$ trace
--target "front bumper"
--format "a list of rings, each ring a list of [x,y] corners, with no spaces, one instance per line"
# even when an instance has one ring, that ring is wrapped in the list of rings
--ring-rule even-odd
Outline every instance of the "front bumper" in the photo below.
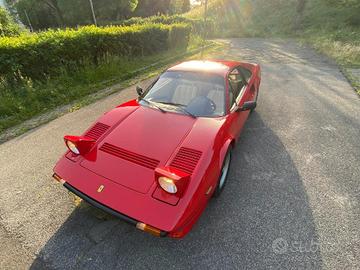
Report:
[[[149,226],[147,225],[142,223],[115,210],[93,199],[87,195],[83,193],[68,183],[66,182],[62,185],[66,188],[71,192],[93,206],[102,210],[132,225],[133,225],[139,229],[149,232],[145,228],[144,230],[144,226]],[[159,232],[158,236],[163,237],[167,236],[168,233],[164,231],[153,228],[154,229],[159,231]],[[155,235],[157,234],[153,233],[151,233]]]
[[[66,183],[79,192],[78,196],[83,198],[87,202],[88,198],[107,208],[103,210],[110,209],[117,213],[127,217],[125,220],[129,219],[136,221],[129,224],[135,224],[138,229],[152,233],[150,230],[153,228],[157,231],[167,232],[167,237],[178,238],[182,238],[193,224],[193,222],[188,223],[189,217],[187,210],[189,206],[187,201],[183,199],[175,206],[156,199],[151,196],[158,185],[155,182],[147,194],[142,194],[120,184],[100,176],[93,172],[80,166],[77,162],[72,161],[63,156],[56,165],[54,169],[54,178],[63,185]],[[103,186],[101,191],[98,189]],[[112,170],[117,168],[108,168]],[[76,194],[75,190],[71,192]]]

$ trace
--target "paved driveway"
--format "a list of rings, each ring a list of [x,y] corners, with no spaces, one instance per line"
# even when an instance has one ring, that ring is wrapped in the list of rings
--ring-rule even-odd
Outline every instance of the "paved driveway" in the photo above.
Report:
[[[224,269],[292,269],[296,268],[360,269],[360,184],[360,100],[336,66],[307,47],[301,47],[291,40],[235,39],[225,41],[230,43],[230,49],[220,53],[228,58],[258,62],[262,65],[262,84],[257,111],[250,118],[236,148],[228,183],[221,197],[212,201],[191,233],[182,240],[154,238],[83,203],[76,206],[73,197],[51,179],[52,167],[65,149],[61,137],[67,133],[79,134],[103,112],[128,99],[135,97],[134,86],[53,121],[20,137],[0,145],[0,180],[1,185],[0,208],[0,268],[65,269],[181,269],[189,268]]]

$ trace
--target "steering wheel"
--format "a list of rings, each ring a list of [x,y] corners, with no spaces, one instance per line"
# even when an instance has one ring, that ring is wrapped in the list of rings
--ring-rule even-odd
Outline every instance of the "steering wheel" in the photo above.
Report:
[[[206,97],[210,105],[211,109],[211,113],[215,112],[216,108],[216,106],[215,102],[211,99]]]
[[[213,114],[216,109],[216,105],[213,100],[212,100],[205,96],[197,96],[190,101],[187,107],[188,110],[192,113],[196,115],[203,116],[209,115]]]

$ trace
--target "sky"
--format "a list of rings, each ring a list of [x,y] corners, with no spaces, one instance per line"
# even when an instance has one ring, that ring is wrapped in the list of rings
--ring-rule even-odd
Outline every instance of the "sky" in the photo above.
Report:
[[[2,0],[0,0],[0,6],[4,6],[4,1]]]
[[[191,4],[196,4],[201,1],[197,0],[190,0]],[[0,1],[1,1],[2,0],[0,0]]]

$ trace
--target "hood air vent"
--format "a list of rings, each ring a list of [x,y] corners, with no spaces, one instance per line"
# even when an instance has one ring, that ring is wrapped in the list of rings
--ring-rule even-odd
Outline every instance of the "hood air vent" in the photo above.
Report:
[[[181,147],[180,149],[171,163],[170,166],[180,170],[187,173],[192,174],[201,156],[202,152],[200,151],[184,147]]]
[[[158,166],[159,162],[159,161],[142,155],[138,154],[132,152],[105,142],[99,149],[99,150],[107,153],[117,157],[128,161],[136,164],[150,169],[154,169]]]
[[[86,132],[84,136],[85,136],[94,140],[98,140],[109,128],[110,126],[107,125],[102,123],[98,122],[90,129]]]

